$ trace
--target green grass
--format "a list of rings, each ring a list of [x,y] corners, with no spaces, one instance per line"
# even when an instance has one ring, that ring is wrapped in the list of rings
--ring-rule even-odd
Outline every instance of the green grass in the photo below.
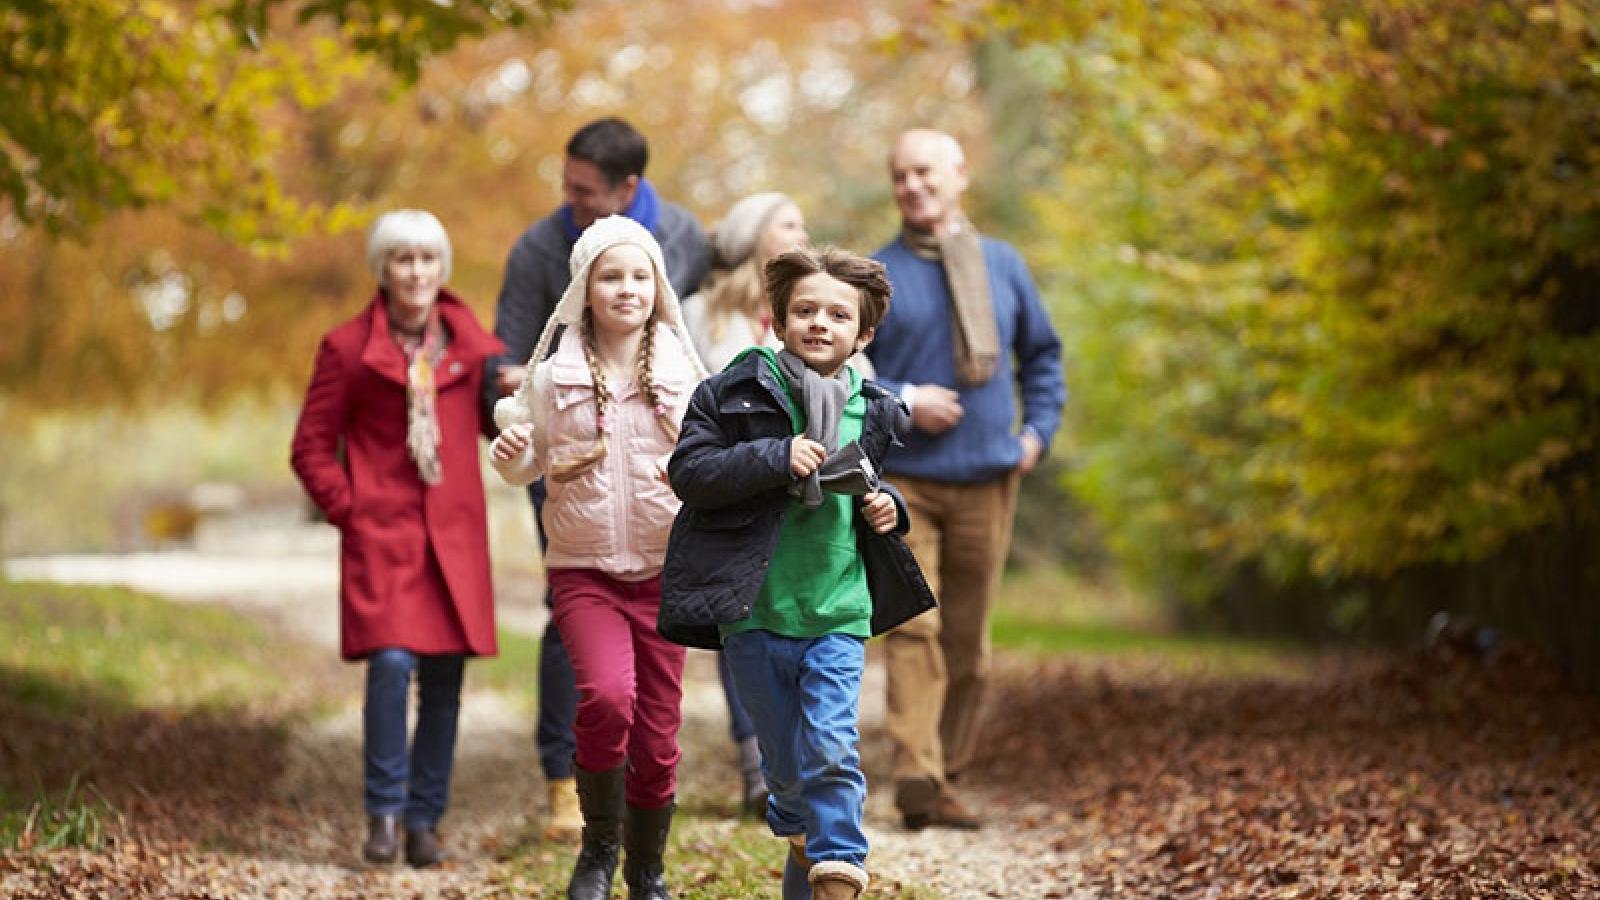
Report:
[[[1090,584],[1060,570],[1040,569],[1006,574],[992,621],[991,636],[996,648],[1030,655],[1129,660],[1186,673],[1211,672],[1227,675],[1292,674],[1301,671],[1305,663],[1303,651],[1289,643],[1206,634],[1177,632],[1157,605],[1120,585]]]
[[[513,696],[522,705],[531,710],[536,697],[540,644],[538,635],[528,635],[501,627],[497,633],[499,654],[495,657],[473,661],[468,666],[468,688],[486,688]]]
[[[64,790],[55,794],[41,790],[31,801],[15,802],[11,797],[0,794],[0,806],[7,811],[0,815],[0,848],[50,851],[70,848],[97,849],[103,845],[113,822],[121,818],[120,813],[94,789],[83,790],[76,775]]]
[[[0,689],[26,705],[65,714],[81,706],[85,696],[122,708],[217,709],[242,705],[276,695],[285,688],[285,661],[272,640],[252,623],[222,608],[195,604],[180,604],[125,589],[0,580]]]
[[[10,733],[0,725],[0,758],[15,758],[16,766],[0,767],[0,850],[96,849],[123,827],[122,815],[98,787],[119,780],[117,747],[102,735],[129,735],[130,724],[145,721],[170,729],[183,722],[236,721],[256,714],[297,716],[315,709],[316,690],[300,676],[313,649],[282,639],[224,607],[178,603],[126,589],[0,580],[0,721],[16,727]]]

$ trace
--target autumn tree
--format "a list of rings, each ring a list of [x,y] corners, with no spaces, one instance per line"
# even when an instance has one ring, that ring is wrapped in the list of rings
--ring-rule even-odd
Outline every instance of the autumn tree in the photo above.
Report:
[[[951,5],[945,23],[962,36],[1003,33],[1051,96],[1056,185],[1036,199],[1041,236],[1035,247],[1055,273],[1070,358],[1083,466],[1076,486],[1092,500],[1125,557],[1150,578],[1200,600],[1219,598],[1244,570],[1296,588],[1394,584],[1420,572],[1473,571],[1595,529],[1600,421],[1600,293],[1600,3],[1527,0],[1323,0],[1046,4],[1019,1]],[[1568,555],[1569,585],[1600,583],[1575,550]],[[1346,591],[1356,616],[1382,592]]]
[[[308,202],[285,191],[275,161],[283,145],[283,110],[318,108],[375,61],[413,81],[423,61],[468,36],[544,22],[568,0],[460,0],[448,4],[402,0],[149,0],[135,4],[108,0],[16,0],[0,10],[0,198],[21,223],[80,234],[110,210],[168,204],[241,243],[275,244],[316,227],[335,230],[348,223],[344,204]]]
[[[282,102],[269,117],[275,143],[270,156],[253,155],[275,180],[278,197],[292,198],[310,231],[295,239],[287,227],[206,228],[203,208],[224,219],[239,214],[257,175],[225,189],[186,181],[199,174],[163,164],[179,184],[170,200],[110,211],[65,240],[8,216],[0,199],[0,350],[0,409],[135,408],[150,402],[222,403],[241,394],[293,399],[303,389],[318,335],[365,302],[374,286],[362,260],[360,227],[373,210],[402,206],[428,208],[443,219],[456,250],[452,287],[489,319],[509,248],[523,227],[558,204],[561,151],[571,132],[591,118],[614,113],[631,119],[651,138],[648,175],[664,195],[687,205],[708,227],[742,194],[779,188],[800,200],[815,239],[870,250],[894,232],[885,166],[888,142],[898,128],[921,121],[969,131],[978,114],[966,50],[952,45],[908,56],[880,52],[900,26],[901,1],[818,0],[803,4],[729,4],[723,0],[638,4],[599,1],[580,4],[538,28],[498,28],[427,57],[412,85],[370,54],[329,53],[343,77],[319,106]],[[326,4],[273,5],[263,47],[299,59],[321,46],[355,46],[346,25],[320,14]],[[498,5],[405,3],[393,8],[429,7],[451,15]],[[237,37],[237,19],[222,18],[216,26]],[[262,52],[245,42],[242,58]]]

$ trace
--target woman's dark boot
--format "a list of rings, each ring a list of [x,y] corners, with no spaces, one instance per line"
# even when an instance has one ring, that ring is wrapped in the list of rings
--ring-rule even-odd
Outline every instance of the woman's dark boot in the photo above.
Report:
[[[663,859],[675,805],[669,801],[665,806],[655,809],[644,809],[628,804],[624,829],[625,851],[623,869],[629,900],[673,900],[664,882],[664,863]]]
[[[368,821],[368,835],[363,847],[363,856],[366,861],[373,863],[393,863],[397,857],[399,849],[400,816],[396,814],[370,815]]]
[[[610,770],[592,772],[575,765],[575,775],[580,806],[584,820],[581,849],[567,889],[568,900],[609,900],[618,860],[622,819],[625,764]]]

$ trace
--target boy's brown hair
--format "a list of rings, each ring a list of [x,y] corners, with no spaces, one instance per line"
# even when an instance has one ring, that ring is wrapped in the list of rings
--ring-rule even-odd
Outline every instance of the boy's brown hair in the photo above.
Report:
[[[880,262],[837,248],[797,248],[785,252],[768,261],[764,271],[767,296],[777,322],[783,322],[796,284],[805,277],[820,273],[826,274],[856,289],[859,303],[860,330],[864,334],[880,325],[888,311],[892,290],[884,268]]]

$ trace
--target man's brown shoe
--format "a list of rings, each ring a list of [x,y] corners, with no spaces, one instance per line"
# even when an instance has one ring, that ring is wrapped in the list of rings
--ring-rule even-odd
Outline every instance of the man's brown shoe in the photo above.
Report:
[[[928,777],[898,779],[895,784],[895,803],[905,822],[907,828],[917,830],[926,827],[931,818],[941,792],[940,784],[936,779]]]
[[[371,863],[391,863],[396,860],[399,849],[399,815],[373,815],[368,817],[368,834],[362,849],[364,859]]]
[[[982,819],[963,804],[946,788],[928,810],[918,813],[909,812],[904,814],[904,823],[906,828],[913,831],[931,827],[958,830],[979,830],[983,823]]]

